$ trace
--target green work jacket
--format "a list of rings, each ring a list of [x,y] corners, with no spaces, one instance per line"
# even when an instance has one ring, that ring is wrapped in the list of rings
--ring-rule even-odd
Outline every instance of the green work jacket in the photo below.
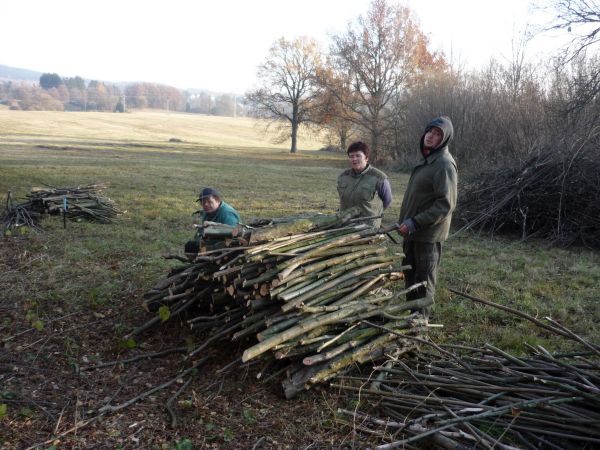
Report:
[[[452,213],[456,207],[457,195],[457,166],[447,147],[445,147],[432,153],[421,161],[413,170],[404,195],[399,218],[399,224],[407,219],[412,218],[416,226],[416,231],[411,234],[408,239],[420,242],[443,242],[448,238]]]
[[[355,173],[353,169],[348,169],[338,176],[337,187],[340,200],[340,210],[345,210],[354,207],[360,208],[362,217],[377,216],[382,215],[384,210],[382,199],[378,196],[378,191],[383,183],[388,178],[385,173],[369,165],[360,173]],[[365,223],[375,228],[379,228],[381,223],[381,218],[365,221]]]

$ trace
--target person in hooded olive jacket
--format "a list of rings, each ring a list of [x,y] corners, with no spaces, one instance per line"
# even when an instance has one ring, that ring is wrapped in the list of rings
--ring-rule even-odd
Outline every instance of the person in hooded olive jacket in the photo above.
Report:
[[[201,190],[199,197],[197,201],[201,203],[202,209],[194,213],[201,213],[201,224],[208,221],[235,226],[240,223],[240,217],[238,213],[232,206],[221,200],[221,195],[215,188],[207,187]],[[200,242],[202,239],[203,228],[199,227],[194,238],[194,239],[187,242],[184,249],[185,253],[196,254],[200,251]]]
[[[348,147],[347,152],[351,167],[340,174],[337,180],[337,187],[340,200],[340,210],[345,210],[354,207],[360,208],[362,217],[382,216],[384,210],[388,208],[392,200],[392,194],[390,185],[387,175],[369,164],[371,149],[366,143],[358,141]],[[364,221],[366,224],[376,228],[380,227],[382,219],[380,217]]]
[[[405,256],[403,264],[413,267],[404,273],[406,287],[423,281],[427,281],[427,286],[410,292],[407,296],[407,300],[413,300],[427,296],[434,298],[438,267],[440,263],[443,243],[448,238],[452,214],[456,206],[457,196],[457,166],[448,148],[453,136],[453,125],[448,117],[442,116],[432,120],[426,127],[420,141],[420,148],[423,159],[413,168],[403,199],[397,229],[404,238],[403,249]],[[428,315],[428,309],[424,313]]]

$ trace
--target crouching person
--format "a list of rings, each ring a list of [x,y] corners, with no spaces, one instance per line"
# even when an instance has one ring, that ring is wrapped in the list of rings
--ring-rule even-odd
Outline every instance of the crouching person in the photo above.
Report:
[[[201,214],[201,223],[208,222],[214,222],[234,226],[240,224],[240,217],[238,213],[233,207],[222,200],[220,193],[215,189],[210,187],[206,187],[201,190],[198,200],[202,208],[194,213]],[[193,239],[187,242],[185,246],[185,253],[191,255],[197,254],[200,250],[200,245],[202,240],[203,228],[201,225],[197,230]]]

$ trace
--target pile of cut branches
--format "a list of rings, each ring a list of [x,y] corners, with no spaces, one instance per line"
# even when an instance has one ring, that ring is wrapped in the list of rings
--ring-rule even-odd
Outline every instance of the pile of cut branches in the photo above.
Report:
[[[120,212],[114,201],[102,194],[106,187],[102,184],[90,184],[85,186],[58,188],[35,188],[26,195],[27,199],[24,203],[15,204],[10,191],[7,197],[6,206],[1,218],[4,229],[11,230],[20,227],[28,227],[40,230],[40,219],[44,214],[57,215],[63,215],[65,219],[76,221],[84,220],[105,223],[111,223]]]
[[[580,243],[595,248],[600,248],[600,161],[581,152],[566,155],[555,152],[547,152],[534,157],[515,168],[498,169],[473,176],[463,184],[456,215],[463,225],[462,230],[488,231],[493,234],[500,232],[519,233],[523,240],[532,237],[546,239],[561,245]]]
[[[37,211],[33,209],[30,201],[18,204],[15,204],[11,191],[7,195],[5,208],[0,217],[3,229],[5,233],[15,229],[26,227],[32,229],[41,230],[40,224],[41,214]]]
[[[529,356],[514,356],[486,343],[481,349],[449,345],[438,346],[430,341],[423,341],[432,350],[414,353],[412,357],[394,361],[376,368],[377,382],[370,377],[339,377],[334,385],[354,399],[359,391],[361,404],[353,411],[338,409],[338,421],[359,431],[380,437],[383,442],[377,449],[420,448],[423,444],[445,449],[470,448],[476,449],[555,448],[597,448],[600,442],[600,346],[590,343],[548,317],[545,323],[522,313],[517,313],[546,329],[577,342],[584,347],[581,351],[554,355],[541,346],[528,346],[531,352]],[[476,301],[512,312],[507,308],[454,291]]]
[[[390,255],[383,243],[387,234],[363,225],[348,225],[353,216],[343,213],[336,216],[301,219],[310,230],[290,235],[289,229],[298,230],[298,222],[282,222],[265,230],[253,230],[247,245],[238,246],[236,240],[230,241],[230,246],[206,251],[197,255],[193,261],[172,270],[171,274],[146,293],[143,305],[157,315],[124,337],[128,340],[186,311],[190,327],[204,332],[201,341],[188,351],[187,359],[204,353],[210,345],[223,339],[250,342],[242,355],[233,362],[233,366],[259,359],[278,363],[279,369],[272,374],[287,373],[284,389],[288,398],[311,386],[329,379],[354,364],[383,358],[386,353],[401,353],[416,348],[416,342],[402,339],[397,336],[419,334],[428,324],[417,311],[432,303],[429,298],[407,303],[402,297],[407,291],[392,292],[391,288],[402,278],[401,254]],[[365,318],[390,327],[396,334],[389,333],[381,328],[360,323]],[[204,228],[205,235],[213,236],[210,226]]]

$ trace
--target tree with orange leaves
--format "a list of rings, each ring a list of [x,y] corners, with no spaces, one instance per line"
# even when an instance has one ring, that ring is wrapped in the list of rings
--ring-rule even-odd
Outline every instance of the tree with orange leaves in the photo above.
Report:
[[[429,52],[427,38],[419,28],[418,23],[408,8],[398,5],[391,5],[385,0],[373,0],[365,16],[360,16],[354,23],[350,23],[346,32],[334,37],[331,52],[335,67],[338,73],[348,73],[351,91],[351,95],[338,92],[334,86],[330,89],[342,104],[352,112],[348,117],[367,131],[370,136],[373,159],[381,158],[381,144],[383,135],[392,128],[399,96],[412,83],[416,82],[422,71],[431,66],[444,67],[445,63],[442,56]]]

